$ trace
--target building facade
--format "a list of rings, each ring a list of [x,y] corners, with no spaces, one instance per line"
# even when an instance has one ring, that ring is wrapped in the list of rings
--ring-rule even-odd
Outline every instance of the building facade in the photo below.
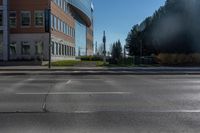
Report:
[[[2,17],[0,15],[0,19],[2,18],[2,27],[0,27],[1,32],[0,35],[0,56],[0,60],[49,60],[49,43],[51,39],[51,60],[70,60],[75,59],[76,56],[81,55],[93,55],[93,19],[92,15],[93,11],[91,4],[91,0],[2,0],[2,6],[1,10]],[[50,9],[50,17],[47,17],[46,13],[47,9]],[[46,24],[50,24],[50,30],[46,30]],[[80,47],[83,48],[83,52],[80,54],[76,54],[80,52]],[[8,19],[6,23],[5,17],[6,15]],[[7,35],[7,39],[3,37]]]

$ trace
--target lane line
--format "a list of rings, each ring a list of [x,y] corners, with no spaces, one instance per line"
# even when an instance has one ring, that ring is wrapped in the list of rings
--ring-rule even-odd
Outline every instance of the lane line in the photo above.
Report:
[[[124,95],[133,94],[130,92],[52,92],[47,94],[50,95]],[[47,93],[16,93],[16,95],[46,95]]]
[[[134,113],[200,113],[200,110],[147,110],[149,109],[145,110],[114,110],[110,109],[112,110],[78,110],[72,111],[74,110],[68,111],[63,112],[66,113],[70,113],[85,114],[97,113],[102,112],[118,112],[131,113],[129,112]]]

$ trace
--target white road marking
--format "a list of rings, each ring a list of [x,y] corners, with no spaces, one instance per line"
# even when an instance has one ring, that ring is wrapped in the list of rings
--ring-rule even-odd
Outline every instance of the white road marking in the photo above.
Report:
[[[196,109],[198,110],[183,110],[185,109],[181,110],[182,109],[178,110],[162,110],[164,111],[160,110],[150,111],[151,112],[166,113],[200,113],[200,110]]]
[[[68,80],[66,83],[66,85],[71,83],[71,80]]]
[[[127,95],[132,93],[130,92],[52,92],[47,94],[50,95]],[[16,95],[46,95],[47,93],[16,93]]]
[[[75,111],[71,113],[85,114],[89,114],[87,113],[91,114],[89,113],[95,113],[97,111]]]
[[[200,113],[200,109],[196,109],[192,110],[191,108],[191,110],[183,109],[176,109],[172,110],[174,109],[170,110],[165,109],[167,110],[162,109],[164,110],[155,110],[157,109],[153,110],[147,110],[149,109],[145,110],[129,110],[129,112],[140,112],[149,113],[147,112],[152,113]]]
[[[109,110],[109,112],[117,112],[115,111],[121,112],[125,112],[126,114],[126,112],[141,113],[200,113],[200,110],[180,110],[182,109],[178,110],[147,110],[149,109],[145,110],[123,110],[125,109],[119,110],[111,110],[113,109]],[[65,113],[71,113],[84,114],[88,114],[102,112],[106,112],[106,110],[79,110],[73,111],[73,110],[71,111],[65,111]]]

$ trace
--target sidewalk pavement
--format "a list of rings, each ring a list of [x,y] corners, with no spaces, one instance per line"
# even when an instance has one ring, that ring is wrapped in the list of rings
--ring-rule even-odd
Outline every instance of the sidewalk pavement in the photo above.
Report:
[[[132,74],[139,75],[156,75],[154,74],[161,75],[167,74],[174,75],[182,75],[189,74],[196,75],[200,75],[200,67],[52,67],[51,69],[47,69],[49,68],[45,66],[7,66],[5,67],[0,67],[0,75],[134,75]]]

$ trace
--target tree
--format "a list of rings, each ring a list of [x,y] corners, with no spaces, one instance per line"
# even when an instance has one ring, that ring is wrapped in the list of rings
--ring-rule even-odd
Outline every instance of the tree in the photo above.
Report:
[[[114,43],[113,44],[111,54],[112,58],[111,56],[112,60],[112,63],[118,64],[121,60],[122,58],[122,48],[121,43],[122,42],[118,41]]]
[[[200,33],[200,25],[199,27],[200,20],[199,16],[200,8],[200,0],[166,0],[165,5],[160,7],[152,16],[146,18],[141,24],[133,26],[132,30],[128,34],[126,41],[126,47],[129,53],[129,55],[134,56],[140,55],[141,49],[142,45],[142,51],[143,55],[147,55],[163,53],[189,53],[200,52],[200,38],[198,37]],[[139,51],[140,48],[140,53]]]
[[[131,31],[128,35],[127,39],[126,40],[126,48],[128,51],[130,56],[140,56],[141,54],[141,52],[142,42],[143,44],[142,40],[143,36],[142,38],[143,33],[142,35],[142,30],[141,30],[139,25],[135,25],[135,27],[134,25]]]

